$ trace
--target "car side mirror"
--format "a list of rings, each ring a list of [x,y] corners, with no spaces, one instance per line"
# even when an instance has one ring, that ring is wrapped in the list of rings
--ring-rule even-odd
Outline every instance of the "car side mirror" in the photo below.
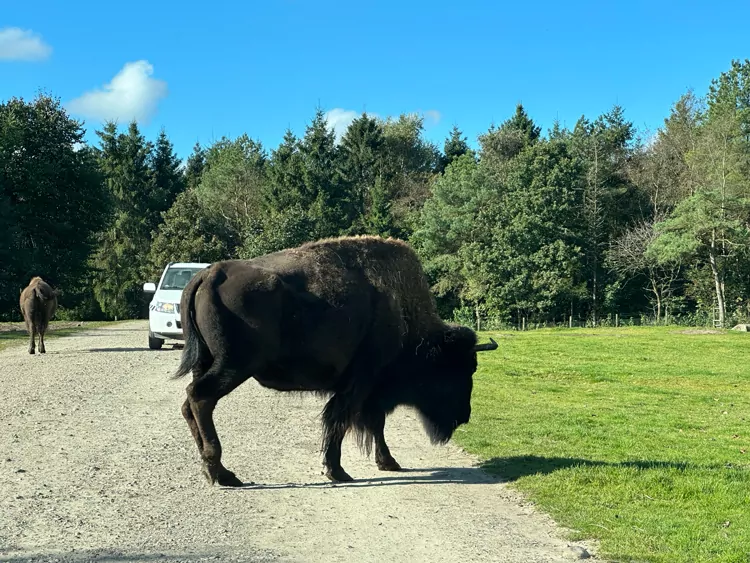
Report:
[[[156,291],[156,286],[153,282],[148,282],[143,284],[143,291],[147,293],[155,293]]]

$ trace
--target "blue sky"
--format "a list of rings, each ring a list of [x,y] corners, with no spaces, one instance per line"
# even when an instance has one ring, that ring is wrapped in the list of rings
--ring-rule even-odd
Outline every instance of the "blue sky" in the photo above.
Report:
[[[253,2],[108,2],[40,0],[34,3],[5,1],[0,18],[0,100],[15,96],[31,98],[41,89],[59,97],[75,116],[84,119],[91,140],[103,117],[118,117],[121,123],[137,116],[146,135],[153,139],[163,125],[182,159],[187,156],[196,140],[206,145],[224,135],[233,137],[245,132],[273,149],[289,126],[300,136],[319,104],[340,127],[354,114],[365,110],[383,117],[418,111],[426,114],[427,138],[440,142],[455,123],[475,145],[477,135],[510,116],[519,101],[545,132],[555,118],[571,127],[582,114],[593,118],[618,103],[637,127],[659,128],[674,101],[691,86],[702,96],[711,80],[729,67],[731,59],[750,57],[747,24],[750,19],[750,2],[513,2],[507,4],[466,0],[459,2],[344,2],[273,0],[264,4]]]

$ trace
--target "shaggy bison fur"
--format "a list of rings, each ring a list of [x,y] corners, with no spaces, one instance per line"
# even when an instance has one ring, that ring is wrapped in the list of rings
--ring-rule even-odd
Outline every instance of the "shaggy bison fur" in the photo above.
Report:
[[[368,455],[374,445],[377,468],[387,471],[400,470],[384,439],[385,417],[400,405],[415,407],[433,443],[446,443],[458,426],[470,421],[473,375],[477,366],[477,351],[496,349],[497,343],[477,345],[476,334],[469,328],[445,324],[440,318],[421,264],[412,249],[403,241],[367,236],[326,239],[252,259],[217,262],[197,274],[184,289],[181,304],[181,319],[186,341],[176,378],[193,372],[182,411],[202,457],[204,473],[211,484],[239,486],[243,483],[221,463],[222,448],[211,416],[219,399],[253,376],[261,385],[275,390],[315,392],[329,397],[322,414],[324,463],[327,477],[334,481],[351,481],[340,462],[342,440],[351,429]]]

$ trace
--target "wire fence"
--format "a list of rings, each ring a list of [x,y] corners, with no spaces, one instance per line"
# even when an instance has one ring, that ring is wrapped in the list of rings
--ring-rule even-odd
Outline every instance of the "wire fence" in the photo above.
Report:
[[[479,331],[525,331],[543,329],[581,329],[611,328],[639,326],[648,327],[667,326],[718,329],[730,329],[740,324],[750,324],[750,318],[743,316],[728,316],[722,325],[714,315],[700,314],[670,315],[659,318],[647,315],[624,315],[614,314],[599,318],[595,320],[591,318],[579,318],[571,316],[565,319],[535,321],[523,316],[513,323],[498,317],[490,315],[480,315],[478,319],[475,315],[463,314],[454,314],[452,321]]]

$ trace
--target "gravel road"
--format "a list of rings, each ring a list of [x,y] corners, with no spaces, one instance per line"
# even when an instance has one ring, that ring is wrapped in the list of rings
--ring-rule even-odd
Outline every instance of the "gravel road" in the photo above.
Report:
[[[226,466],[251,485],[240,489],[211,488],[202,476],[197,451],[180,411],[188,379],[170,380],[179,362],[179,350],[150,351],[146,348],[147,324],[139,321],[86,330],[66,338],[48,340],[48,354],[28,356],[24,342],[0,352],[0,561],[98,561],[397,562],[564,562],[574,558],[558,527],[515,493],[476,467],[475,460],[451,443],[442,447],[431,446],[414,414],[398,409],[386,422],[386,436],[394,456],[406,470],[399,473],[378,472],[372,459],[363,458],[350,438],[345,441],[342,463],[356,482],[336,485],[323,478],[319,442],[321,400],[317,397],[274,393],[249,380],[220,402],[215,415]]]

